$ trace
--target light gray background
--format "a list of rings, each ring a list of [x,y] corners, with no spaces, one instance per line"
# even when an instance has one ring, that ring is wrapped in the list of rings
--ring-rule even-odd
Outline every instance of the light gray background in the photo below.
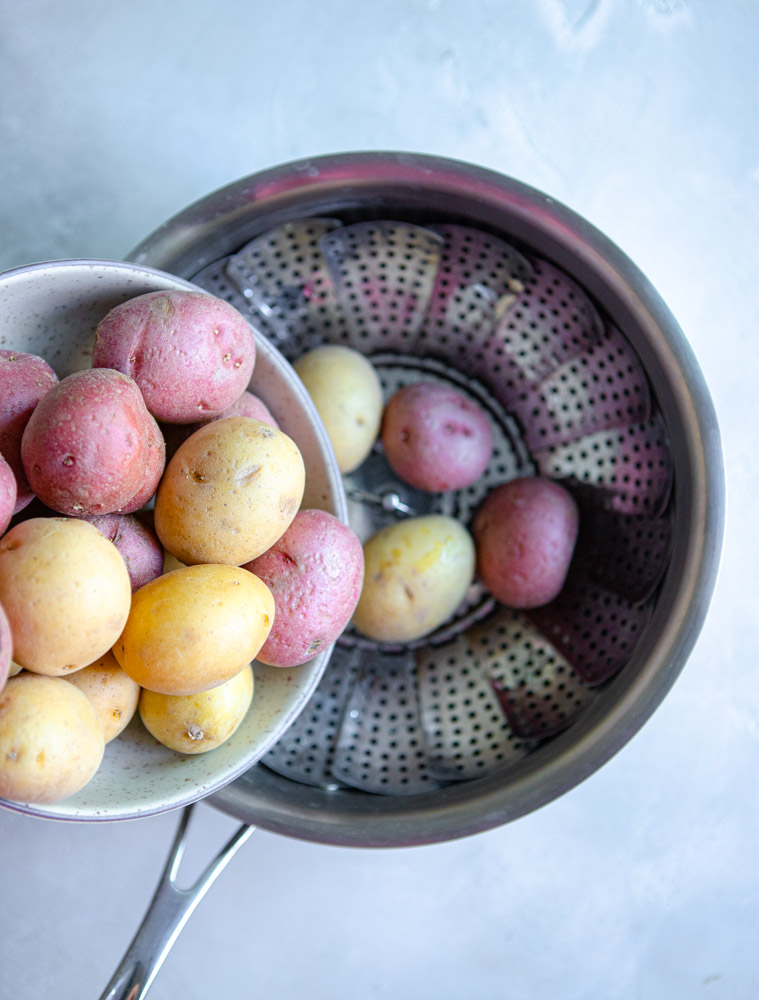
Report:
[[[457,843],[382,852],[319,847],[257,832],[214,887],[176,944],[150,995],[158,1000],[250,996],[262,998],[556,1000],[754,999],[759,993],[759,884],[757,774],[759,759],[755,502],[756,488],[759,142],[757,138],[759,8],[749,0],[430,0],[132,1],[124,4],[0,1],[0,267],[75,255],[120,258],[170,215],[211,191],[254,170],[303,156],[368,147],[436,153],[480,163],[541,188],[581,213],[615,240],[654,282],[687,333],[710,385],[723,429],[730,511],[721,576],[706,626],[684,673],[655,717],[612,762],[562,799],[510,825]],[[173,833],[175,814],[117,825],[62,825],[2,812],[0,816],[0,997],[75,999],[98,996],[142,915]],[[205,858],[236,824],[204,805],[197,810],[196,858]]]

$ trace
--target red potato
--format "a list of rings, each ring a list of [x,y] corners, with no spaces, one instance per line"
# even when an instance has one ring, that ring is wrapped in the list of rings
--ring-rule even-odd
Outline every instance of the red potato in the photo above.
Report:
[[[579,522],[578,508],[574,499],[564,487],[551,480],[538,477],[525,477],[498,486],[488,495],[474,519],[473,531],[477,552],[477,569],[482,582],[500,603],[516,609],[530,609],[549,603],[558,595],[566,578],[577,538]]]
[[[178,290],[152,292],[134,297],[111,310],[97,327],[92,362],[94,368],[114,368],[134,378],[142,392],[149,410],[157,420],[169,423],[189,423],[219,414],[238,399],[248,385],[255,363],[255,340],[251,329],[241,314],[225,301],[204,293]]]
[[[296,666],[307,661],[338,638],[350,620],[359,599],[363,580],[364,562],[362,545],[353,531],[332,515],[320,510],[301,510],[284,534],[268,551],[243,567],[253,573],[269,587],[275,602],[274,624],[257,657],[261,662],[280,667]]]
[[[493,452],[493,433],[489,418],[483,409],[461,392],[442,383],[423,382],[403,387],[391,397],[384,410],[381,434],[381,441],[389,463],[398,476],[414,487],[431,493],[465,488],[477,480],[487,467]]]
[[[280,430],[278,423],[269,410],[265,403],[257,396],[246,389],[239,399],[220,414],[207,421],[201,421],[190,424],[165,424],[162,429],[166,444],[166,461],[171,459],[181,444],[197,430],[208,423],[231,416],[245,416],[258,420]]]
[[[0,689],[1,691],[11,672],[11,666],[13,655],[13,647],[9,621],[1,603],[0,606]]]
[[[133,513],[143,508],[154,496],[157,490],[167,462],[167,449],[163,435],[155,419],[152,415],[148,413],[148,450],[144,483],[131,500],[121,508],[121,513]]]
[[[164,555],[163,549],[154,531],[137,518],[129,514],[108,514],[106,515],[92,515],[80,518],[93,525],[116,546],[126,565],[133,592],[162,574]]]
[[[234,416],[244,416],[254,418],[279,429],[279,425],[264,402],[256,395],[246,389],[237,400],[223,411],[216,419]]]
[[[45,395],[32,413],[23,435],[21,449],[23,465],[31,487],[42,502],[57,512],[70,515],[104,514],[123,510],[145,487],[151,466],[150,442],[155,432],[138,387],[130,377],[110,369],[78,371],[66,377]]]
[[[58,381],[58,377],[48,363],[39,356],[11,350],[0,350],[0,452],[4,456],[15,476],[17,485],[16,513],[23,509],[34,497],[28,484],[21,460],[21,441],[25,426],[38,402]]]
[[[17,495],[17,483],[16,478],[10,466],[0,453],[0,536],[5,532],[16,509]]]

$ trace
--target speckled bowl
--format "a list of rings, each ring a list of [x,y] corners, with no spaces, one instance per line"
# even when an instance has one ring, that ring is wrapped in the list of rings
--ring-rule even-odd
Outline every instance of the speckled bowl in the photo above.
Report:
[[[62,820],[114,820],[146,816],[191,803],[219,789],[245,771],[269,749],[305,706],[329,660],[329,649],[305,665],[291,669],[276,669],[255,663],[255,698],[247,717],[231,739],[206,755],[187,756],[168,750],[155,741],[136,718],[122,735],[107,745],[104,760],[97,774],[83,790],[65,801],[51,805],[31,805],[0,801],[1,806],[30,814]],[[135,295],[159,289],[199,289],[191,283],[155,269],[122,262],[95,260],[68,260],[31,265],[0,273],[0,349],[12,349],[43,356],[60,377],[89,366],[95,325],[113,306]],[[299,445],[306,467],[306,494],[302,505],[328,510],[347,523],[343,486],[331,448],[316,411],[288,363],[270,343],[257,335],[257,360],[250,388],[264,400],[280,425]]]

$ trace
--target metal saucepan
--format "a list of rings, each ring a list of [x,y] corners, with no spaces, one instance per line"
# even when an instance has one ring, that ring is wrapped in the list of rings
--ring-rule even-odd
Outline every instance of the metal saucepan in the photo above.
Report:
[[[467,521],[490,486],[530,471],[561,478],[576,494],[586,526],[565,590],[549,609],[526,616],[501,608],[476,583],[453,619],[423,641],[405,648],[368,642],[349,627],[303,711],[259,762],[207,800],[244,824],[194,889],[181,893],[173,884],[186,833],[186,813],[147,920],[105,995],[141,997],[191,909],[254,826],[311,841],[348,846],[395,846],[430,843],[471,835],[515,819],[569,791],[621,749],[659,705],[687,660],[705,616],[717,573],[724,514],[722,457],[714,409],[696,361],[678,325],[649,282],[615,245],[572,211],[522,183],[471,165],[433,157],[391,153],[351,153],[292,163],[248,177],[196,203],[162,226],[131,253],[131,260],[182,276],[233,302],[290,361],[317,343],[341,342],[365,351],[380,372],[386,394],[411,380],[432,379],[455,385],[488,409],[496,429],[496,454],[481,483],[456,495],[423,496],[392,477],[379,447],[357,474],[345,480],[351,522],[361,535],[410,512],[444,511]]]
[[[511,821],[563,794],[602,765],[634,735],[663,699],[686,661],[705,616],[717,572],[724,518],[724,485],[720,440],[713,404],[690,346],[668,308],[638,268],[598,230],[554,199],[515,180],[472,165],[430,156],[371,152],[329,156],[288,164],[243,179],[185,209],[137,246],[129,257],[189,278],[236,302],[290,359],[317,342],[335,340],[360,346],[380,365],[388,384],[416,371],[458,381],[503,412],[498,400],[506,376],[498,368],[489,319],[509,297],[512,278],[528,286],[519,303],[539,326],[541,313],[555,313],[572,338],[600,321],[607,332],[617,331],[644,373],[652,411],[665,430],[671,486],[660,523],[668,534],[665,569],[652,594],[630,592],[625,607],[646,604],[649,614],[620,670],[599,685],[569,725],[479,779],[439,781],[433,791],[416,781],[408,795],[401,781],[390,781],[387,795],[370,794],[318,769],[328,755],[314,735],[309,751],[320,759],[311,783],[288,749],[300,780],[288,780],[286,763],[271,758],[210,797],[212,805],[244,821],[291,836],[330,844],[386,846],[428,843],[471,834]],[[321,716],[310,719],[309,707],[298,718],[305,728],[335,731],[333,696],[323,686],[341,662],[355,658],[371,699],[371,663],[386,674],[398,650],[367,649],[346,635],[322,681]],[[421,297],[432,279],[428,311],[434,313],[435,328],[416,314],[402,326],[392,315],[407,299],[372,300],[371,279],[399,285],[398,262],[418,264]],[[608,398],[622,400],[622,430],[641,416],[624,408],[638,386],[613,368],[620,355],[599,362],[609,388],[583,397],[587,409],[607,423]],[[457,633],[435,637],[428,647],[458,656],[453,675],[472,666],[460,658],[467,636],[500,612],[475,605],[480,622],[461,620]],[[520,450],[529,434],[529,411],[515,430],[507,418],[501,426],[509,448],[499,458],[519,470],[538,449]],[[409,496],[372,467],[370,483],[347,481],[348,494],[385,494],[380,516],[393,517],[393,496]],[[629,560],[616,576],[631,577],[636,556],[642,565],[662,560],[659,537],[648,533],[627,544]],[[431,266],[417,227],[438,232],[450,225],[460,227]],[[601,605],[594,609],[597,634],[624,630],[623,618]],[[549,300],[555,271],[571,279],[560,291],[588,296],[563,305]],[[566,363],[557,366],[569,389],[581,394],[586,369]],[[364,527],[365,504],[353,502],[348,509],[354,524]],[[579,443],[594,446],[592,419],[579,429]],[[525,260],[544,269],[531,281],[519,272]],[[332,220],[359,234],[350,242],[332,222],[314,225],[314,219]],[[464,515],[474,501],[465,496],[447,508]],[[372,739],[387,743],[387,712]],[[393,228],[365,225],[386,220],[400,223]],[[350,711],[364,710],[356,690]],[[398,358],[412,371],[399,375]],[[412,667],[423,657],[413,650]]]

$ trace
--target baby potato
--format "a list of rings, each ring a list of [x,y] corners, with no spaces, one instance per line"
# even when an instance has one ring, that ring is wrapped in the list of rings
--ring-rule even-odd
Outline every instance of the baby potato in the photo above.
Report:
[[[293,366],[304,384],[322,420],[333,447],[340,471],[345,474],[353,471],[366,459],[378,436],[383,407],[382,390],[377,373],[366,357],[356,350],[340,345],[324,345],[302,355]]]
[[[157,420],[173,423],[190,423],[204,417],[217,415],[234,402],[247,387],[254,367],[256,350],[254,334],[244,317],[226,301],[202,292],[175,290],[149,292],[135,297],[115,307],[99,323],[96,331],[92,362],[94,368],[114,368],[135,378],[149,410]]]
[[[260,662],[279,667],[295,666],[306,662],[339,637],[350,620],[359,598],[363,579],[363,551],[360,541],[353,531],[332,515],[323,510],[300,510],[289,528],[271,548],[244,567],[264,581],[272,592],[276,610],[273,627],[257,658]]]
[[[16,509],[17,495],[17,486],[16,479],[11,468],[5,460],[2,454],[0,454],[0,536],[4,533]]]
[[[371,639],[387,642],[409,642],[428,634],[447,620],[461,603],[473,578],[475,559],[474,544],[467,530],[456,520],[444,515],[428,515],[408,519],[382,529],[364,544],[365,569],[363,589],[353,619],[354,626]]]
[[[126,622],[130,607],[131,587],[127,568],[116,547],[92,525],[76,518],[50,517],[31,519],[18,523],[0,539],[0,600],[7,614],[14,640],[14,660],[27,669],[41,674],[59,676],[85,667],[104,654],[118,638]]]
[[[266,404],[256,395],[246,389],[238,399],[224,410],[219,416],[223,418],[234,416],[243,416],[257,419],[279,429],[279,424],[271,413]]]
[[[148,731],[162,744],[173,750],[188,754],[204,753],[217,747],[236,732],[251,705],[254,689],[253,667],[249,665],[229,680],[207,691],[192,695],[174,696],[143,690],[139,702],[140,717]]]
[[[27,481],[21,459],[21,441],[26,424],[39,401],[58,381],[58,377],[50,366],[43,358],[23,352],[4,349],[0,351],[0,450],[14,474],[17,484],[16,514],[29,504],[34,495]]]
[[[142,485],[137,491],[132,498],[119,508],[119,512],[124,514],[133,513],[143,508],[154,496],[165,468],[167,451],[165,440],[157,422],[149,412],[147,418],[147,452],[144,477]]]
[[[150,437],[155,432],[137,383],[127,376],[111,369],[90,369],[72,373],[48,391],[36,406],[26,425],[21,442],[21,457],[26,477],[35,495],[50,508],[64,514],[103,514],[122,510],[145,486],[150,464]]]
[[[234,403],[217,416],[189,424],[163,424],[161,428],[165,442],[168,460],[174,455],[180,444],[193,434],[199,428],[212,421],[234,416],[242,416],[257,419],[279,430],[279,424],[261,398],[246,390]]]
[[[143,688],[163,694],[190,695],[207,690],[230,679],[254,659],[270,631],[276,610],[272,594],[263,582],[243,568],[221,565],[195,565],[174,570],[148,583],[134,594],[128,620],[113,648],[114,656],[124,671]]]
[[[63,678],[76,687],[89,699],[96,711],[103,727],[105,742],[107,744],[122,732],[130,722],[136,711],[141,689],[120,667],[110,650],[95,662]]]
[[[9,680],[0,695],[0,797],[16,802],[47,803],[63,800],[83,788],[96,772],[102,760],[105,745],[102,725],[95,709],[85,695],[62,678],[24,673]]]
[[[163,550],[154,531],[134,515],[124,514],[92,515],[82,519],[89,522],[114,544],[124,560],[129,575],[131,586],[133,592],[162,574],[164,559]]]
[[[163,546],[184,564],[212,563],[239,566],[255,558],[270,547],[290,525],[301,503],[305,485],[305,467],[298,446],[283,432],[251,417],[231,417],[207,423],[180,446],[168,465],[156,496],[154,514],[156,532]]]
[[[462,489],[476,481],[486,469],[493,452],[493,434],[490,421],[484,410],[464,393],[450,386],[435,382],[419,382],[400,389],[389,400],[383,415],[381,437],[385,454],[392,468],[404,481],[419,489],[434,492]]]
[[[575,500],[563,486],[552,480],[539,477],[524,477],[499,485],[487,496],[474,519],[473,530],[477,552],[477,569],[482,582],[498,601],[512,608],[524,610],[541,606],[550,602],[560,593],[568,571],[578,534],[579,516]]]

